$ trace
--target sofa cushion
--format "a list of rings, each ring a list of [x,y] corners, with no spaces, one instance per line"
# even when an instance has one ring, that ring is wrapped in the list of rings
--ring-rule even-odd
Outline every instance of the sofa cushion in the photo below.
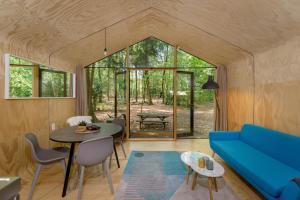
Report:
[[[300,172],[261,152],[257,150],[249,145],[239,140],[225,141],[211,141],[211,146],[217,153],[221,152],[224,160],[230,162],[236,170],[240,172],[244,176],[249,179],[252,179],[248,181],[256,184],[260,188],[264,191],[275,197],[279,196],[284,187],[295,177],[299,177]]]
[[[251,146],[260,151],[289,166],[294,168],[300,172],[300,159],[295,159],[299,157],[300,149],[300,137],[298,137],[277,131],[262,127],[250,124],[245,124],[242,129],[240,135],[240,139]]]

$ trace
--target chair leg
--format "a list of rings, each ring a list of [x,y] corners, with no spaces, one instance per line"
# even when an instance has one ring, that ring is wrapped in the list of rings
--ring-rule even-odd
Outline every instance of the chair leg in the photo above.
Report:
[[[126,155],[125,149],[123,143],[123,141],[121,141],[120,144],[125,158],[125,160],[127,156]]]
[[[83,188],[84,173],[85,167],[84,166],[80,166],[80,170],[81,168],[80,173],[80,179],[79,183],[78,192],[77,200],[80,200],[81,198],[82,186]]]
[[[66,172],[66,164],[65,159],[64,159],[59,162],[61,163],[63,170],[64,176],[65,178]]]
[[[102,174],[104,178],[105,176],[105,162],[103,160],[101,164],[102,166]],[[110,163],[111,165],[111,161],[110,159]]]
[[[107,158],[104,162],[105,173],[108,181],[111,193],[114,194],[114,190],[111,177],[109,167],[109,162]]]
[[[31,189],[29,195],[28,200],[31,200],[33,195],[34,190],[38,180],[40,174],[41,168],[42,170],[42,165],[40,164],[38,164],[36,169],[35,172],[34,177],[32,183]]]
[[[111,169],[112,157],[112,153],[110,156],[109,162],[109,166]]]

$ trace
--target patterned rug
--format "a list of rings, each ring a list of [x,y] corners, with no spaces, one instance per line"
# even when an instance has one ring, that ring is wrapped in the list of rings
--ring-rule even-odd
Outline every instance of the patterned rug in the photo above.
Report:
[[[185,173],[186,173],[184,165],[180,158],[180,152],[171,151],[155,152],[156,151],[147,152],[133,151],[130,156],[117,192],[115,196],[115,200],[169,200],[184,181]]]
[[[181,153],[173,151],[133,151],[130,156],[118,189],[115,195],[115,200],[188,200],[209,199],[209,193],[207,187],[207,178],[200,176],[195,190],[191,192],[191,179],[187,185],[184,180],[186,172],[185,166],[180,157]],[[214,200],[239,200],[238,196],[234,194],[230,187],[228,186],[223,178],[217,178],[219,191],[214,193]]]

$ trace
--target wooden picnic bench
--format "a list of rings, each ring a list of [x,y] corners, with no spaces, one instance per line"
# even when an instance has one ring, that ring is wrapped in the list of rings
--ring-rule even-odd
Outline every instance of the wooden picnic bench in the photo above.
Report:
[[[169,122],[164,120],[170,116],[168,114],[158,113],[138,113],[137,116],[141,117],[139,118],[141,119],[136,121],[139,122],[140,126],[141,127],[139,128],[144,130],[146,125],[150,126],[153,125],[162,125],[164,130],[165,130],[166,126]]]

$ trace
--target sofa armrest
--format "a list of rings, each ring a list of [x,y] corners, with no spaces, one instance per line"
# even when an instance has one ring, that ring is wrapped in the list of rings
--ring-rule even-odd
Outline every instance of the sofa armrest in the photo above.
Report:
[[[213,131],[209,132],[209,140],[234,140],[239,139],[240,131]]]
[[[283,190],[280,196],[280,200],[299,200],[300,198],[300,178],[296,178],[294,179],[288,183],[288,184]]]

